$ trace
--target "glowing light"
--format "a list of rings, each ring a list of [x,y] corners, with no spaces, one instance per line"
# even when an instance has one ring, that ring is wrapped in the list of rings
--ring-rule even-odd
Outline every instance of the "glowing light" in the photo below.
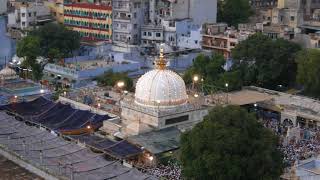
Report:
[[[161,101],[160,100],[156,100],[157,104],[160,104]]]
[[[40,93],[44,93],[45,92],[43,88],[42,90],[41,88]]]
[[[89,125],[88,124],[87,129],[91,129],[91,126]]]
[[[226,82],[225,87],[228,87],[230,85],[227,83]]]
[[[149,156],[148,158],[151,162],[154,158],[153,156]]]
[[[98,105],[99,109],[101,106],[101,104],[99,102]]]
[[[257,104],[255,102],[254,107],[257,107]]]
[[[122,92],[124,92],[124,94],[128,94],[128,91],[126,90]]]
[[[200,96],[198,94],[194,94],[194,98],[195,96],[196,98]]]
[[[118,83],[117,81],[117,86],[120,88],[124,87],[125,83],[123,81],[119,81]]]
[[[15,95],[14,98],[17,99],[18,97],[19,96]]]
[[[64,96],[66,96],[66,91],[64,91]]]
[[[194,83],[195,82],[198,82],[199,80],[199,76],[197,75],[196,74],[193,78]]]

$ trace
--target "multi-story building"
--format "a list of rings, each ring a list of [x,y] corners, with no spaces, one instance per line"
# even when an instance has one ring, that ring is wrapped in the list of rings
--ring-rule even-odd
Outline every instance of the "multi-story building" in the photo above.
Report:
[[[8,27],[10,28],[23,29],[21,30],[27,29],[32,26],[43,25],[44,23],[52,21],[52,18],[50,14],[49,8],[43,3],[37,2],[24,2],[20,3],[16,3],[15,6],[15,11],[11,13],[8,14]]]
[[[195,0],[149,0],[149,16],[148,23],[142,27],[141,36],[141,43],[144,45],[148,45],[163,42],[173,47],[182,48],[200,48],[201,32],[202,24],[207,23],[216,23],[217,1],[215,0],[203,0],[199,1]]]
[[[83,40],[96,41],[103,41],[112,42],[112,7],[108,5],[101,5],[90,3],[74,3],[70,4],[64,4],[64,24],[69,27],[71,27],[74,31],[78,31]]]
[[[231,50],[241,41],[247,39],[250,35],[254,33],[253,31],[239,31],[231,29],[228,28],[227,24],[221,23],[219,24],[204,24],[202,30],[202,48],[204,49],[213,50],[214,52],[222,54],[227,59],[231,57]]]
[[[112,0],[113,16],[113,43],[120,46],[135,45],[140,44],[140,37],[141,27],[147,19],[148,15],[148,0]]]
[[[49,1],[48,4],[47,4],[53,17],[54,17],[57,22],[62,23],[64,22],[64,15],[63,17],[64,12],[64,8],[63,3],[64,5],[64,0],[56,0],[52,1]]]

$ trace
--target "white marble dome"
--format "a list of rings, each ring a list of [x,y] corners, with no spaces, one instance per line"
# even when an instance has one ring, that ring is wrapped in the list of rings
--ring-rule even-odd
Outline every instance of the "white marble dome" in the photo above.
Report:
[[[135,103],[143,106],[172,107],[182,105],[186,103],[188,99],[185,83],[181,77],[173,71],[165,69],[155,69],[148,72],[139,78],[136,85],[135,98]]]
[[[12,79],[16,78],[17,75],[15,71],[12,69],[8,67],[6,67],[0,71],[0,77],[4,78],[5,79]]]

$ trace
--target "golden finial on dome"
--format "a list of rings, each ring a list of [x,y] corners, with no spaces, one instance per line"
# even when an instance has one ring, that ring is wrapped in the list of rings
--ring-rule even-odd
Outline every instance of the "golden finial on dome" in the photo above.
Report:
[[[164,58],[164,50],[162,46],[162,44],[160,48],[160,53],[159,58],[156,62],[157,69],[164,70],[166,67],[166,62]]]

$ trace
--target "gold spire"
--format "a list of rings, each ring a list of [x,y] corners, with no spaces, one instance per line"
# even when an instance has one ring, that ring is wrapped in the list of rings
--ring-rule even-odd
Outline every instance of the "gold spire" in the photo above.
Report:
[[[157,69],[164,70],[166,67],[166,62],[164,58],[164,50],[162,46],[160,49],[160,54],[159,58],[156,62]]]

